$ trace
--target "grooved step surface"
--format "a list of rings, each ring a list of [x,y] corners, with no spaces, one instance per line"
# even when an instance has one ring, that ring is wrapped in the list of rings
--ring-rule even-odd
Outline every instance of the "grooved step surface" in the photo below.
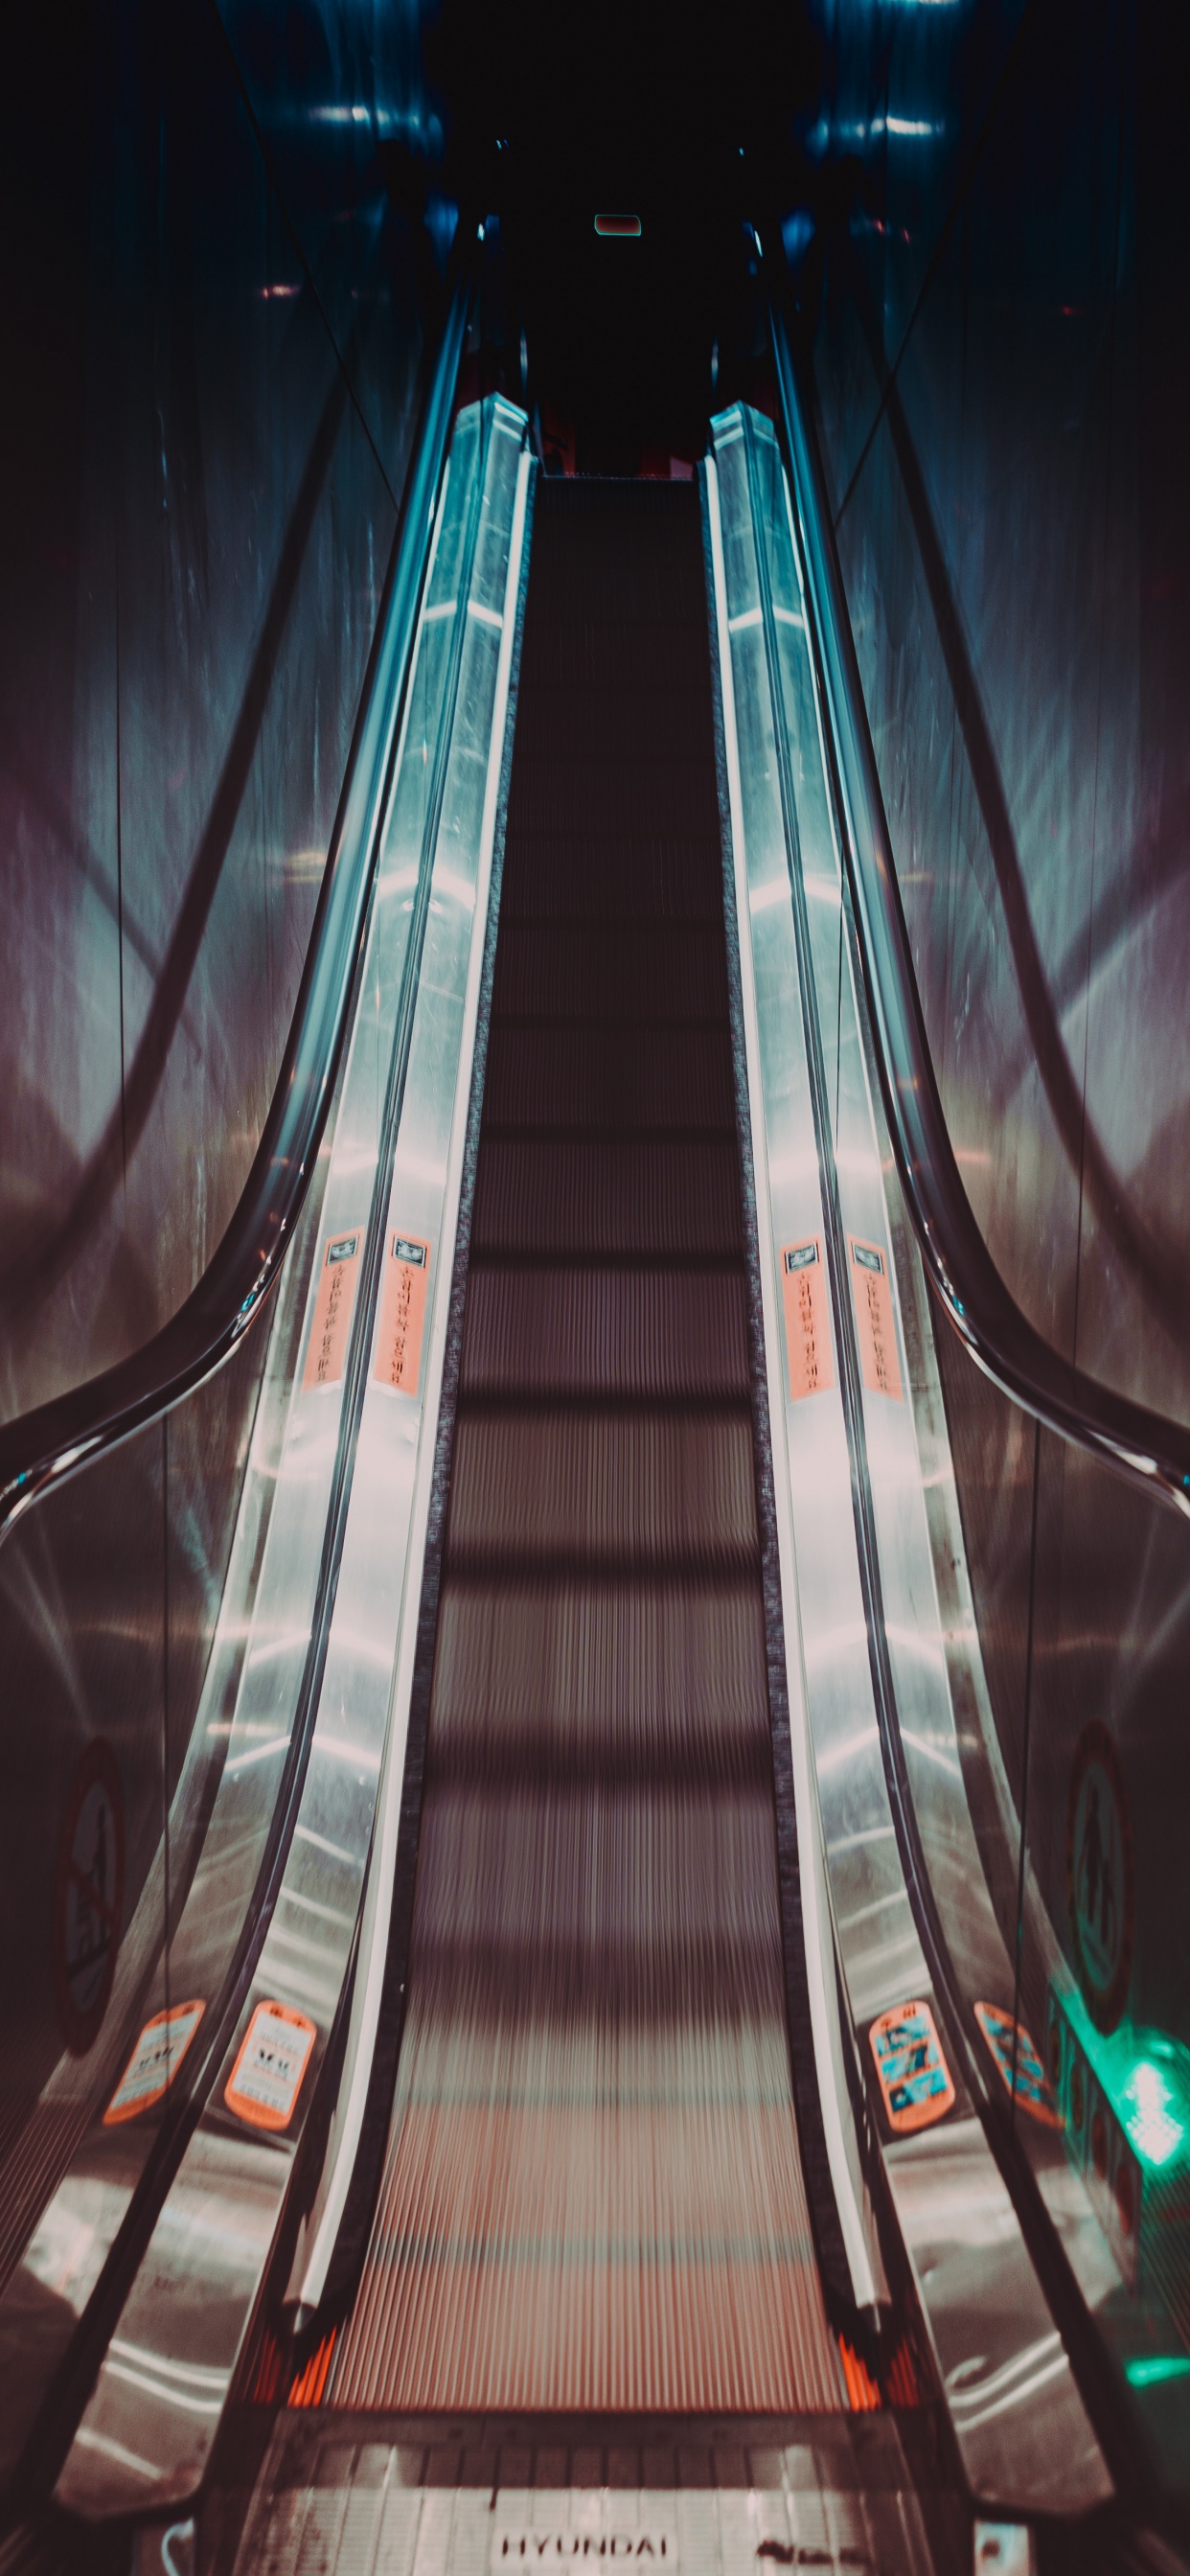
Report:
[[[515,1259],[542,1254],[598,1262],[634,1256],[644,1262],[739,1258],[739,1157],[734,1139],[711,1143],[639,1141],[590,1142],[487,1139],[481,1155],[476,1187],[473,1253]]]
[[[636,828],[636,817],[614,837],[592,830],[584,777],[575,778],[576,823],[571,833],[547,829],[543,815],[538,836],[528,839],[518,855],[518,920],[539,923],[547,930],[558,922],[606,929],[613,922],[623,931],[671,923],[686,928],[704,924],[722,934],[722,899],[718,829],[703,835],[678,837],[670,826],[649,833]]]
[[[730,1062],[724,1059],[721,1029],[670,1025],[648,1028],[614,1022],[605,1027],[507,1026],[485,1092],[485,1118],[490,1128],[557,1129],[563,1118],[570,1129],[635,1130],[642,1099],[649,1099],[653,1129],[706,1129],[734,1135],[734,1106]]]
[[[609,1401],[696,1396],[748,1398],[747,1316],[743,1282],[738,1273],[531,1269],[489,1270],[473,1267],[468,1290],[468,1328],[463,1377],[464,1399],[541,1396],[554,1401],[599,1394]]]
[[[569,1410],[550,1416],[509,1407],[500,1413],[461,1418],[456,1439],[451,1519],[452,1562],[461,1571],[487,1553],[529,1569],[542,1561],[571,1556],[593,1568],[615,1561],[640,1572],[655,1563],[747,1565],[756,1543],[750,1421],[739,1413]]]
[[[537,496],[402,2051],[381,2197],[359,2298],[334,2355],[328,2403],[402,2412],[831,2415],[847,2403],[814,2262],[788,2058],[748,1356],[744,1258],[701,541],[693,486],[544,483]]]
[[[507,919],[501,924],[499,961],[502,1010],[507,1015],[559,1016],[568,1024],[607,1013],[610,992],[620,1023],[720,1016],[727,1007],[722,937],[715,922],[635,921],[630,945],[618,924],[589,922],[579,942],[571,920],[530,922]]]

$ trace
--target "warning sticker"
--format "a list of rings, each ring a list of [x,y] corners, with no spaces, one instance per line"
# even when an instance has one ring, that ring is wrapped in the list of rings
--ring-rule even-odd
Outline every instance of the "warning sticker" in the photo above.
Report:
[[[1059,2130],[1063,2125],[1061,2112],[1037,2050],[1027,2029],[1002,2007],[980,2002],[974,2006],[976,2018],[990,2047],[1003,2082],[1023,2110],[1044,2125]]]
[[[412,1395],[417,1394],[426,1304],[430,1245],[425,1241],[393,1233],[385,1269],[373,1376],[381,1383],[397,1391]]]
[[[104,2125],[118,2125],[137,2116],[164,2096],[176,2075],[205,2011],[204,2001],[192,1998],[154,2016],[143,2028],[128,2065],[104,2115]]]
[[[337,1385],[342,1379],[362,1243],[362,1231],[330,1237],[325,1244],[303,1381],[306,1387]]]
[[[294,2009],[273,2000],[256,2005],[223,2097],[230,2109],[251,2125],[272,2131],[282,2131],[290,2123],[317,2032],[315,2023]]]
[[[123,1798],[115,1756],[105,1740],[96,1737],[83,1754],[73,1776],[60,1831],[54,1902],[54,1969],[57,2009],[63,2035],[72,2054],[86,2054],[98,2034],[111,1992],[122,1925],[125,1855]]]
[[[854,1298],[863,1383],[869,1390],[901,1402],[903,1394],[889,1281],[885,1254],[877,1245],[849,1237]]]
[[[820,1239],[783,1247],[781,1254],[781,1272],[791,1400],[797,1400],[829,1389],[834,1383],[827,1284]]]
[[[1135,1875],[1130,1812],[1122,1766],[1114,1739],[1102,1722],[1092,1721],[1083,1731],[1076,1747],[1068,1795],[1066,1859],[1067,1902],[1076,1967],[1086,2005],[1097,2028],[1106,2035],[1116,2028],[1127,2001],[1135,1927]]]
[[[956,2101],[954,2084],[943,2056],[931,2008],[927,2002],[916,1999],[884,2012],[872,2023],[869,2034],[887,2117],[892,2128],[899,2135],[913,2132],[940,2120]]]

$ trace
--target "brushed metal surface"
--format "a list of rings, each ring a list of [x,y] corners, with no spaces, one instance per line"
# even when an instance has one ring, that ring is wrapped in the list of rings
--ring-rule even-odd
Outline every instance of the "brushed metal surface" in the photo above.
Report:
[[[199,2482],[220,2413],[209,2389],[186,2407],[171,2392],[198,2366],[225,2391],[252,2309],[351,1958],[387,1744],[400,1781],[454,1226],[492,843],[518,571],[513,525],[524,524],[523,416],[498,400],[459,415],[421,620],[420,642],[377,883],[361,996],[333,1141],[319,1238],[324,1243],[367,1227],[375,1183],[383,1185],[384,1237],[407,1232],[430,1243],[430,1298],[417,1391],[393,1392],[375,1373],[377,1316],[360,1314],[372,1358],[357,1438],[343,1548],[308,1768],[282,1886],[237,2030],[169,2195],[58,2486],[63,2502],[95,2515],[186,2497]],[[219,1867],[241,1872],[268,1820],[301,1676],[344,1388],[308,1384],[306,1372],[294,1385],[270,1540],[227,1760],[196,1887],[170,1951],[171,1991],[209,1987]],[[275,2131],[242,2125],[224,2099],[256,2006],[273,2001],[306,2017],[315,2033],[300,2095]],[[433,864],[408,1067],[393,1150],[380,1114],[416,884],[427,861]],[[432,800],[431,738],[443,733],[442,800]],[[120,2357],[124,2345],[145,2356],[135,2388]],[[243,2189],[227,2181],[229,2153]]]
[[[788,1006],[800,983],[790,870],[801,873],[829,1093],[830,1139],[845,1237],[881,1248],[888,1272],[901,1372],[900,1400],[864,1385],[862,1435],[871,1490],[896,1701],[927,1863],[965,1993],[1012,2010],[1013,1964],[989,1894],[966,1804],[889,1236],[880,1145],[860,1035],[816,693],[787,486],[771,424],[737,408],[713,422],[714,459],[706,474],[717,591],[729,779],[738,743],[732,813],[745,1002],[754,993],[753,1113],[758,1167],[767,1166],[768,1210],[761,1230],[771,1274],[770,1367],[781,1371],[780,1249],[810,1239],[828,1242],[801,1016]],[[1103,2464],[995,2164],[961,2096],[945,2124],[920,2140],[885,2141],[885,2165],[908,2242],[966,2470],[975,2492],[1029,2509],[1073,2510],[1108,2491]],[[893,1830],[874,1702],[836,1349],[834,1384],[801,1398],[779,1373],[792,1540],[786,1619],[800,1643],[833,1920],[851,2013],[864,2057],[867,2027],[880,2010],[929,1989]],[[958,2186],[942,2201],[915,2181],[934,2144],[963,2130]],[[777,724],[786,728],[795,787],[797,846],[788,849],[778,790]],[[1004,2405],[955,2404],[954,2398],[994,2379]],[[1016,2409],[1028,2403],[1030,2443],[1015,2441]],[[1044,2345],[1047,2376],[1016,2362]],[[935,2234],[923,2240],[916,2189],[931,2213]],[[1050,2431],[1033,2444],[1032,2431],[1049,2408]],[[773,611],[766,649],[765,593]]]
[[[316,1569],[338,1438],[337,1393],[299,1387],[305,1314],[322,1260],[321,1219],[358,1214],[358,1184],[337,1178],[324,1206],[329,1164],[325,1148],[297,1256],[284,1281],[277,1315],[252,1332],[243,1356],[193,1399],[198,1423],[210,1418],[223,1445],[248,1442],[253,1416],[236,1416],[236,1379],[248,1369],[247,1404],[253,1405],[269,1333],[267,1428],[239,1497],[241,1577],[219,1607],[223,1558],[207,1569],[205,1617],[215,1628],[214,1650],[203,1672],[209,1627],[196,1633],[188,1700],[169,1628],[156,1625],[157,1600],[169,1611],[171,1589],[155,1551],[156,1521],[133,1553],[132,1576],[142,1564],[151,1606],[138,1623],[134,1593],[122,1619],[97,1621],[98,1670],[78,1647],[93,1631],[72,1616],[61,1564],[87,1566],[90,1553],[127,1545],[127,1491],[140,1459],[194,1446],[190,1407],[102,1461],[81,1485],[52,1495],[11,1540],[4,1569],[31,1691],[48,1656],[63,1667],[68,1697],[58,1723],[37,1740],[37,1771],[24,1804],[40,1806],[47,1849],[57,1850],[73,1765],[99,1723],[114,1727],[136,1803],[120,1779],[129,1843],[124,1912],[131,1920],[96,2057],[53,2064],[61,2034],[45,1996],[63,1894],[27,1841],[21,1847],[42,1897],[35,1911],[15,1871],[8,1890],[18,1917],[54,1912],[30,1997],[43,2010],[10,2074],[10,2118],[23,2126],[10,2155],[8,2270],[41,2207],[37,2235],[0,2308],[12,2393],[5,2415],[6,2458],[15,2458],[153,2145],[154,2113],[97,2140],[105,2186],[80,2236],[74,2221],[78,2156],[89,2171],[86,2140],[146,2017],[169,2000],[169,1973],[161,1961],[163,1931],[190,1992],[212,2001],[236,1942],[267,1836],[310,1640],[309,1551]],[[363,1083],[345,1109],[342,1152],[348,1157],[376,1130],[375,1024],[383,1005],[374,995],[362,1018]],[[398,904],[382,909],[372,945],[400,987],[412,915]],[[175,1715],[178,1732],[164,1794],[172,1799],[166,1834],[158,1847],[163,1783],[153,1779],[159,1725]],[[227,1522],[236,1509],[237,1475],[211,1440],[205,1462]],[[434,632],[419,681],[441,691],[441,642]],[[200,1512],[182,1490],[175,1517],[192,1550]],[[113,1689],[101,1653],[109,1625],[123,1650]],[[18,2370],[15,2358],[33,2335],[38,2365]],[[416,679],[403,721],[418,708]],[[171,1557],[186,1559],[171,1533]],[[288,1421],[296,1387],[298,1423]]]

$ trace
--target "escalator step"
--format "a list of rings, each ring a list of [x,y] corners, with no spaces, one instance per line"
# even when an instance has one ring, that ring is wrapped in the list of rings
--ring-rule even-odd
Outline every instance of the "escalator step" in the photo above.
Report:
[[[609,1400],[746,1397],[749,1385],[746,1305],[743,1279],[738,1271],[675,1270],[503,1269],[475,1264],[469,1283],[467,1333],[460,1394],[464,1406],[487,1398],[551,1398],[556,1401],[600,1395]]]
[[[613,1262],[632,1253],[662,1260],[740,1257],[739,1155],[733,1138],[712,1146],[700,1142],[591,1144],[562,1141],[507,1142],[492,1138],[482,1147],[476,1187],[473,1244],[478,1253],[568,1256]]]
[[[446,1767],[474,1758],[477,1769],[502,1761],[508,1773],[569,1763],[638,1767],[642,1778],[667,1765],[701,1781],[755,1768],[758,1747],[770,1777],[763,1622],[757,1587],[751,1573],[715,1583],[637,1578],[592,1585],[589,1579],[560,1577],[544,1582],[454,1579],[444,1590],[439,1618],[430,1763]]]
[[[733,1072],[718,1029],[611,1027],[510,1026],[502,1020],[492,1027],[485,1094],[486,1134],[504,1128],[621,1131],[711,1130],[735,1138]]]
[[[668,820],[654,832],[644,833],[635,808],[624,828],[595,830],[584,800],[575,797],[582,810],[576,829],[537,830],[518,839],[513,870],[506,859],[501,908],[503,918],[546,925],[563,921],[636,923],[714,924],[722,940],[722,887],[718,834],[678,835]],[[510,811],[507,834],[511,845],[515,819]]]
[[[716,923],[634,923],[630,942],[625,941],[623,924],[517,921],[502,909],[493,1001],[494,1017],[556,1014],[566,1024],[618,1013],[620,1025],[633,1020],[660,1023],[725,1015],[727,1001],[721,931]]]

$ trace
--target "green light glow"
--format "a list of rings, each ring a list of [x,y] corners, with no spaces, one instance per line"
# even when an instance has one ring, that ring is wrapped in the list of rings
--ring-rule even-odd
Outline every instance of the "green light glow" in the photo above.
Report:
[[[1176,2116],[1182,2105],[1161,2067],[1149,2059],[1141,2059],[1133,2068],[1123,2088],[1121,2107],[1127,2132],[1137,2153],[1147,2165],[1159,2168],[1167,2164],[1182,2143],[1185,2133],[1185,2120]]]
[[[1141,2389],[1190,2376],[1190,2355],[1166,2355],[1132,2359],[1126,2365],[1126,2375],[1131,2387]]]

